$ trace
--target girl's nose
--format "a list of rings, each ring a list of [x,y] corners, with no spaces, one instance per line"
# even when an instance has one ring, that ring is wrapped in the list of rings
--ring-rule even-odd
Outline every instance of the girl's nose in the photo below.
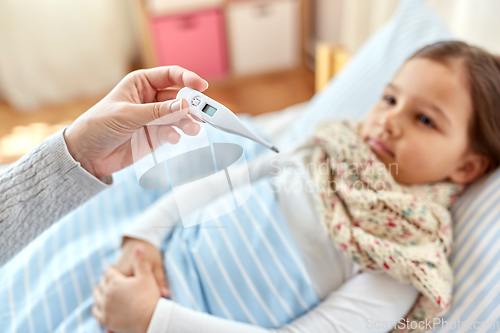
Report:
[[[395,109],[382,115],[381,119],[381,123],[384,130],[389,136],[398,138],[402,133],[402,127],[401,120],[402,114],[401,110],[397,109]]]

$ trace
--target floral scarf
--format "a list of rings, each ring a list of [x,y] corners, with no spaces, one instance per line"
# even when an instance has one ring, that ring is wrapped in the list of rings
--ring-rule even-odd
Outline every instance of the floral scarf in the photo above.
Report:
[[[449,310],[452,297],[453,273],[447,259],[451,251],[452,241],[452,220],[448,209],[463,189],[462,186],[449,182],[419,185],[402,185],[396,182],[386,166],[382,163],[358,134],[360,123],[353,121],[327,121],[320,124],[306,146],[313,147],[312,161],[315,166],[310,172],[316,188],[316,194],[319,201],[322,222],[338,248],[349,258],[364,270],[384,271],[403,283],[412,284],[420,293],[416,303],[407,316],[405,325],[398,325],[395,330],[399,332],[415,332],[419,322],[441,317]]]

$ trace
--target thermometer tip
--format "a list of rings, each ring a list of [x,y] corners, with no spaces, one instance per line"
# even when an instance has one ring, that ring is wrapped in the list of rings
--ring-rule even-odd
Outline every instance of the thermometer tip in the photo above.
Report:
[[[276,153],[280,153],[279,152],[278,148],[277,148],[273,146],[272,148],[271,146],[271,150],[275,151]]]

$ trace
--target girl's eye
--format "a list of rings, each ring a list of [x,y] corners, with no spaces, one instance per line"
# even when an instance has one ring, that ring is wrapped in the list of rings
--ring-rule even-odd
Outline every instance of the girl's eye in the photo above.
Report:
[[[393,105],[393,103],[394,105],[396,101],[395,100],[392,96],[388,95],[387,95],[383,97],[384,101],[386,101],[388,103]]]
[[[431,119],[428,117],[424,115],[419,115],[417,119],[425,125],[431,127],[435,127],[435,126]]]

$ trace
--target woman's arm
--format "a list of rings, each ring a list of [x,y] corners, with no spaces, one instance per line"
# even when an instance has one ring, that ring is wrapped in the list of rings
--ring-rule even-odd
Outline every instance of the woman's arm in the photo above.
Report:
[[[148,333],[175,333],[188,332],[211,333],[230,333],[234,332],[245,333],[295,333],[370,332],[388,332],[393,328],[399,319],[403,318],[410,310],[418,295],[418,291],[412,286],[400,283],[385,273],[362,272],[354,276],[337,290],[333,292],[315,308],[289,324],[276,330],[268,330],[255,326],[217,317],[189,309],[163,298],[159,300],[148,328]]]
[[[4,264],[46,228],[66,214],[111,184],[112,177],[104,177],[101,181],[89,173],[76,162],[70,154],[65,142],[63,129],[45,140],[29,153],[0,174],[0,265]]]
[[[105,97],[71,124],[68,128],[45,140],[30,153],[0,175],[0,265],[4,263],[52,223],[107,186],[98,180],[110,177],[113,172],[120,170],[134,162],[131,140],[136,131],[147,125],[155,142],[176,144],[181,136],[171,126],[176,126],[188,135],[196,135],[201,127],[186,116],[188,112],[188,106],[185,100],[175,100],[179,88],[166,89],[176,86],[181,87],[186,86],[203,92],[208,87],[208,83],[197,75],[178,66],[165,66],[130,73]]]

